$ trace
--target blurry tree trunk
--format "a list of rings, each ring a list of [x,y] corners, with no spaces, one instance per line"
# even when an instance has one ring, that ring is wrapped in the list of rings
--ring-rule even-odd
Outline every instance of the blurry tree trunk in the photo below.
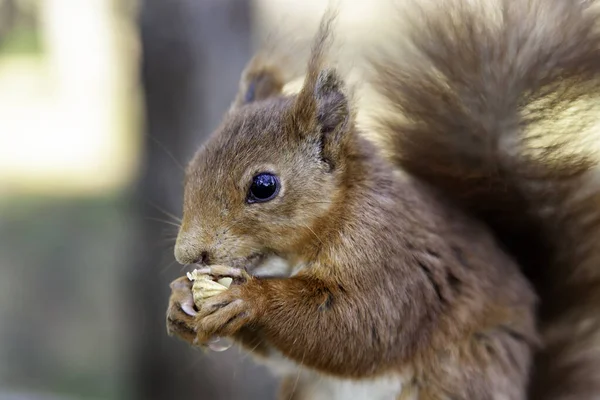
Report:
[[[170,281],[183,274],[181,268],[174,264],[166,268],[173,259],[172,246],[163,245],[165,225],[151,221],[148,217],[173,221],[156,208],[161,208],[180,216],[183,174],[181,166],[187,162],[195,149],[216,126],[235,95],[240,73],[250,56],[250,0],[145,0],[142,4],[140,23],[143,56],[141,68],[145,105],[145,159],[138,192],[140,235],[139,247],[135,249],[138,260],[129,281],[132,297],[130,301],[133,364],[131,385],[134,392],[128,398],[146,400],[268,398],[266,391],[272,390],[271,382],[245,373],[236,350],[207,356],[166,335],[165,317]],[[171,229],[173,238],[177,229]]]

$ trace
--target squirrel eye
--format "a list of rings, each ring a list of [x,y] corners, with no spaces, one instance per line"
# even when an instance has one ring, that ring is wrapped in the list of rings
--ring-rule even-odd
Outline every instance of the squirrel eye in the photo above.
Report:
[[[254,177],[248,193],[247,202],[252,203],[265,202],[273,199],[278,194],[280,186],[279,179],[274,175],[270,173],[260,173]]]

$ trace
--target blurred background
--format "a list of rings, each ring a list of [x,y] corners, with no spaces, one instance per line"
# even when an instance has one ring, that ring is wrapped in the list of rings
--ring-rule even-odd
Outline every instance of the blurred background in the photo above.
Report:
[[[166,335],[164,320],[170,281],[183,273],[172,255],[181,203],[183,167],[194,151],[216,125],[234,97],[242,68],[264,38],[283,27],[311,36],[327,3],[320,0],[139,0],[0,0],[0,399],[273,399],[276,383],[268,372],[235,349],[206,355]],[[346,49],[349,55],[363,45],[382,14],[377,2],[343,2],[342,27],[352,46]]]

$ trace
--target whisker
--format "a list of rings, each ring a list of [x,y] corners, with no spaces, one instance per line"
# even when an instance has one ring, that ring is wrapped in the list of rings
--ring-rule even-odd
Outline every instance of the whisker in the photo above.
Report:
[[[321,244],[325,244],[323,242],[317,235],[312,228],[310,228],[307,224],[303,224],[307,229],[311,231],[313,235],[318,239]]]
[[[291,400],[296,391],[299,380],[302,371],[301,367],[302,368],[306,352],[306,350],[304,350],[302,359],[299,365],[297,376],[291,391],[290,396],[288,400]]]
[[[170,221],[161,219],[159,218],[147,217],[144,219],[160,222],[174,226],[178,228],[180,228],[180,224]]]
[[[173,155],[166,147],[166,146],[162,144],[159,140],[152,135],[150,135],[150,137],[156,144],[160,146],[171,159],[174,163],[181,171],[185,173],[185,169],[183,166]]]
[[[314,202],[310,202],[302,203],[304,205],[321,204],[331,204],[334,202],[328,201],[318,201]]]
[[[155,208],[157,210],[161,212],[165,215],[180,223],[182,222],[182,219],[178,217],[173,214],[168,212],[162,208],[148,200],[146,200],[148,204]]]
[[[240,219],[238,218],[239,219],[235,219],[229,223],[229,226],[221,233],[224,234],[225,234],[229,232],[237,223]]]
[[[159,275],[162,275],[166,273],[176,262],[176,260],[174,259],[164,268],[159,272]]]
[[[248,351],[249,350],[242,350],[241,346],[236,346],[237,348],[240,359],[240,361],[243,361],[249,358],[252,354],[260,345],[264,343],[264,340],[260,340],[257,344]],[[236,363],[234,368],[233,370],[235,376],[236,371],[241,367],[241,363]]]
[[[194,264],[184,264],[180,267],[180,271],[182,272],[187,268],[193,265]]]
[[[175,246],[175,240],[177,239],[167,239],[163,240],[157,239],[159,240],[154,241],[153,246],[158,249],[162,251],[173,250]]]

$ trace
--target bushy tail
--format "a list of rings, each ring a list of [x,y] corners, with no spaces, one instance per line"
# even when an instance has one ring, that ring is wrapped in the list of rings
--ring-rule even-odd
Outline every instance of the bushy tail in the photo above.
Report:
[[[404,7],[402,27],[407,33],[394,51],[382,52],[373,58],[374,86],[385,99],[387,111],[379,111],[378,122],[396,163],[405,170],[438,188],[444,195],[489,224],[508,251],[513,254],[537,288],[541,297],[540,322],[546,346],[538,357],[532,390],[534,399],[590,399],[600,397],[600,175],[597,170],[600,135],[600,21],[597,2],[582,0],[538,0],[456,1],[445,0],[426,5]]]

